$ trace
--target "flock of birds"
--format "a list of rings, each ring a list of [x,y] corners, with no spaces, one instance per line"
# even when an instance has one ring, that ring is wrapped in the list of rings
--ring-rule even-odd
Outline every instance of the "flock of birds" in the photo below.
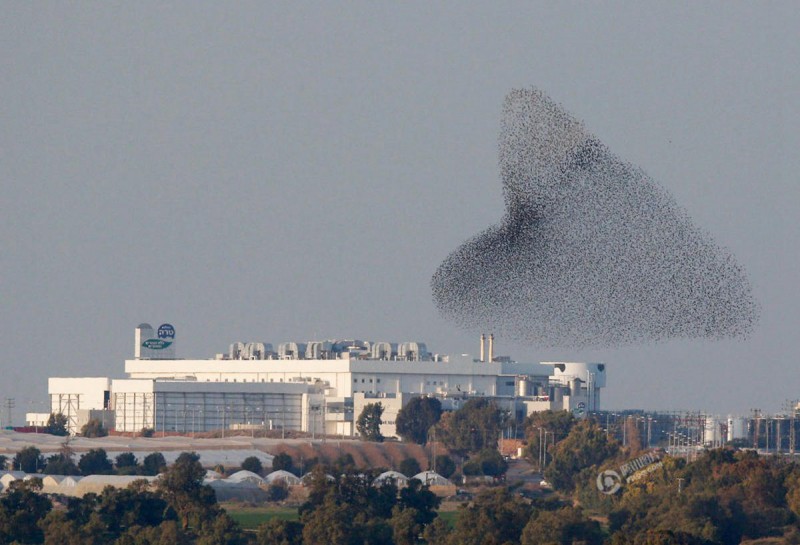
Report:
[[[470,331],[492,331],[498,336],[540,346],[585,348],[618,346],[662,341],[673,338],[726,338],[748,336],[758,318],[758,309],[748,278],[732,254],[696,225],[668,192],[637,167],[614,155],[576,119],[538,89],[513,90],[505,99],[499,142],[499,160],[506,210],[504,219],[463,243],[438,268],[431,281],[434,300],[441,314]]]

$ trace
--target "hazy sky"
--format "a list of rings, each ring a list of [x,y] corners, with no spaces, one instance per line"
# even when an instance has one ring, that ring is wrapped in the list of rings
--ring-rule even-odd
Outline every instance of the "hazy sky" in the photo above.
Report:
[[[800,137],[800,18],[796,3],[497,3],[308,4],[220,3],[62,3],[4,2],[0,7],[1,352],[0,396],[16,398],[16,415],[45,408],[47,376],[122,376],[124,359],[133,356],[133,328],[140,322],[175,324],[179,357],[209,357],[236,341],[278,342],[339,337],[397,341],[421,340],[440,353],[477,353],[478,339],[438,317],[428,286],[436,266],[463,240],[502,218],[503,204],[496,160],[501,103],[510,88],[536,86],[561,103],[619,156],[639,165],[671,192],[700,225],[734,253],[749,272],[763,315],[753,337],[743,342],[677,341],[612,351],[547,350],[497,340],[497,352],[522,361],[587,359],[608,362],[605,407],[686,408],[724,413],[779,409],[786,399],[800,397],[797,338],[800,327],[800,228]]]

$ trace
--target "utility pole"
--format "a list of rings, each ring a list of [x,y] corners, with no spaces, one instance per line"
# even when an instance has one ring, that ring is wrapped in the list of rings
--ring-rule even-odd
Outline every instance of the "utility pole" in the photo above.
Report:
[[[13,409],[15,406],[15,398],[5,398],[5,404],[7,415],[6,427],[10,427],[13,426]]]
[[[433,437],[432,448],[433,453],[432,458],[432,467],[434,474],[436,471],[436,441],[435,430],[435,426],[436,425],[432,426],[432,433]]]
[[[627,447],[627,429],[628,417],[626,414],[623,421],[623,447]]]
[[[543,457],[543,428],[538,427],[539,435],[539,440],[538,447],[539,445],[538,462],[538,467],[540,474],[543,469],[543,465],[542,461]]]
[[[760,417],[760,409],[753,409],[754,433],[753,438],[754,436],[754,449],[758,450],[759,444],[759,439]]]

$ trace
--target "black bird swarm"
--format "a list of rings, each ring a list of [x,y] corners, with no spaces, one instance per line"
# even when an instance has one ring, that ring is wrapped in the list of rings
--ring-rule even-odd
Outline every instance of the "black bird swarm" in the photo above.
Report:
[[[541,346],[585,348],[618,346],[662,341],[674,338],[703,338],[718,339],[748,336],[758,319],[758,309],[747,276],[732,254],[692,221],[670,194],[639,168],[616,157],[578,121],[538,89],[513,90],[505,99],[499,142],[499,162],[507,213],[501,222],[472,237],[445,259],[432,278],[433,298],[441,314],[467,330],[493,332],[500,337]]]

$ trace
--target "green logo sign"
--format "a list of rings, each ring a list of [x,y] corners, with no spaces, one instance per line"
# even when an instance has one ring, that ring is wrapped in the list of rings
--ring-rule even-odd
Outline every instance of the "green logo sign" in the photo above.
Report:
[[[156,350],[160,350],[168,347],[173,343],[170,341],[166,341],[162,339],[149,339],[142,342],[142,347],[149,349]]]

